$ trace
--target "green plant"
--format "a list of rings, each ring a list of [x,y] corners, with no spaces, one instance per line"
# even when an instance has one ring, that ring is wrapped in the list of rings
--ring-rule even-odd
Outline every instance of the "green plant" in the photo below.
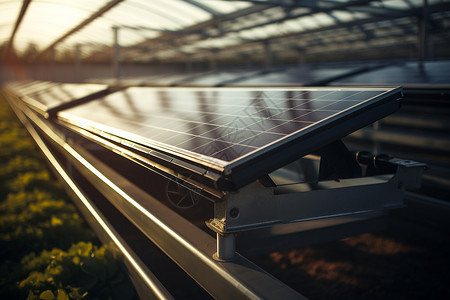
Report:
[[[25,129],[17,121],[5,102],[0,97],[0,253],[2,260],[0,267],[0,299],[7,299],[107,299],[132,299],[136,294],[128,277],[124,273],[120,257],[113,251],[114,247],[105,245],[99,246],[93,245],[96,241],[95,236],[80,217],[73,205],[69,203],[61,185],[51,177],[43,160]]]
[[[134,291],[130,283],[124,275],[122,271],[121,266],[118,262],[117,255],[111,248],[106,246],[98,247],[90,243],[79,242],[75,244],[66,252],[59,249],[54,249],[50,251],[44,251],[38,256],[32,253],[22,259],[22,268],[25,272],[29,272],[28,277],[20,282],[19,287],[23,295],[27,294],[28,298],[33,297],[38,297],[42,298],[44,292],[45,299],[56,299],[65,295],[67,298],[76,299],[88,298],[93,299],[97,298],[102,299],[131,299],[135,296]]]

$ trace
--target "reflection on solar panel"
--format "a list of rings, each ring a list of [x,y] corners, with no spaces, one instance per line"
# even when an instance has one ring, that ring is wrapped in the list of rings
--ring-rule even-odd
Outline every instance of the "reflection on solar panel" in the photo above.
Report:
[[[58,113],[58,120],[122,142],[150,155],[163,154],[220,174],[223,181],[218,185],[225,189],[238,188],[283,165],[372,122],[395,111],[399,104],[397,100],[401,97],[401,90],[380,88],[368,89],[251,89],[227,88],[223,89],[169,88],[130,88]]]
[[[68,105],[74,105],[85,99],[94,97],[99,95],[107,90],[107,85],[91,84],[75,84],[65,83],[43,82],[34,82],[32,83],[18,88],[19,92],[22,93],[22,100],[39,113],[43,115],[47,115]]]

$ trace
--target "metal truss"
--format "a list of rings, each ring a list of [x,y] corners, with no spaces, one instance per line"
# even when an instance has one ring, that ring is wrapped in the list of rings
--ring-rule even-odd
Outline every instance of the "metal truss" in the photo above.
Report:
[[[248,6],[226,13],[202,0],[183,0],[184,5],[188,4],[210,16],[207,20],[192,23],[193,25],[169,28],[155,25],[117,22],[114,27],[120,30],[116,46],[121,45],[120,59],[139,62],[160,61],[180,62],[195,61],[226,60],[231,57],[245,57],[249,55],[260,61],[269,61],[267,55],[275,59],[286,54],[307,57],[317,52],[317,47],[321,47],[324,51],[337,53],[348,50],[343,45],[358,43],[366,46],[364,51],[370,51],[375,44],[379,44],[388,39],[398,39],[398,43],[387,45],[408,51],[413,43],[420,59],[428,58],[430,45],[437,39],[445,41],[449,25],[447,21],[450,8],[450,1],[409,1],[403,0],[382,2],[371,0],[333,1],[285,0],[247,0]],[[43,48],[36,57],[39,60],[51,55],[56,48],[71,49],[65,42],[68,38],[79,35],[91,41],[95,35],[86,30],[87,26],[98,21],[111,11],[124,9],[117,5],[122,2],[141,10],[143,14],[152,13],[150,8],[132,0],[112,0],[91,14],[81,22]],[[108,61],[115,46],[112,40],[110,45],[86,42],[84,58]],[[19,28],[31,1],[24,1],[8,43],[9,47],[13,45],[15,34]],[[122,45],[131,33],[139,37],[141,41],[131,45]],[[160,16],[174,24],[178,22],[175,15]]]

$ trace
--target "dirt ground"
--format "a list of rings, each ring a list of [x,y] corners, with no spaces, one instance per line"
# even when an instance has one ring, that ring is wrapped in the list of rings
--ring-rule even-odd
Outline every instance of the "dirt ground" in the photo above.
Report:
[[[450,299],[450,214],[448,220],[442,219],[425,218],[420,212],[404,209],[390,214],[388,221],[388,228],[384,231],[373,233],[368,233],[334,242],[300,249],[271,253],[270,255],[251,259],[258,265],[305,296],[311,299]]]

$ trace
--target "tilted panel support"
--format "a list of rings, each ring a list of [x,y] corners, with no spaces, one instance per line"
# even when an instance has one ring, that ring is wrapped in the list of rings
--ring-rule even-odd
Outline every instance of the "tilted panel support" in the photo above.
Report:
[[[424,164],[392,158],[391,162],[397,166],[397,171],[393,174],[347,179],[335,181],[323,181],[313,185],[304,183],[291,185],[278,190],[272,187],[265,187],[257,181],[233,193],[228,195],[221,201],[215,203],[214,218],[207,222],[208,227],[216,232],[219,240],[217,254],[218,259],[227,260],[233,259],[230,253],[231,246],[234,246],[233,235],[245,230],[250,230],[282,223],[298,222],[385,210],[403,206],[403,200],[405,189],[419,187]]]

